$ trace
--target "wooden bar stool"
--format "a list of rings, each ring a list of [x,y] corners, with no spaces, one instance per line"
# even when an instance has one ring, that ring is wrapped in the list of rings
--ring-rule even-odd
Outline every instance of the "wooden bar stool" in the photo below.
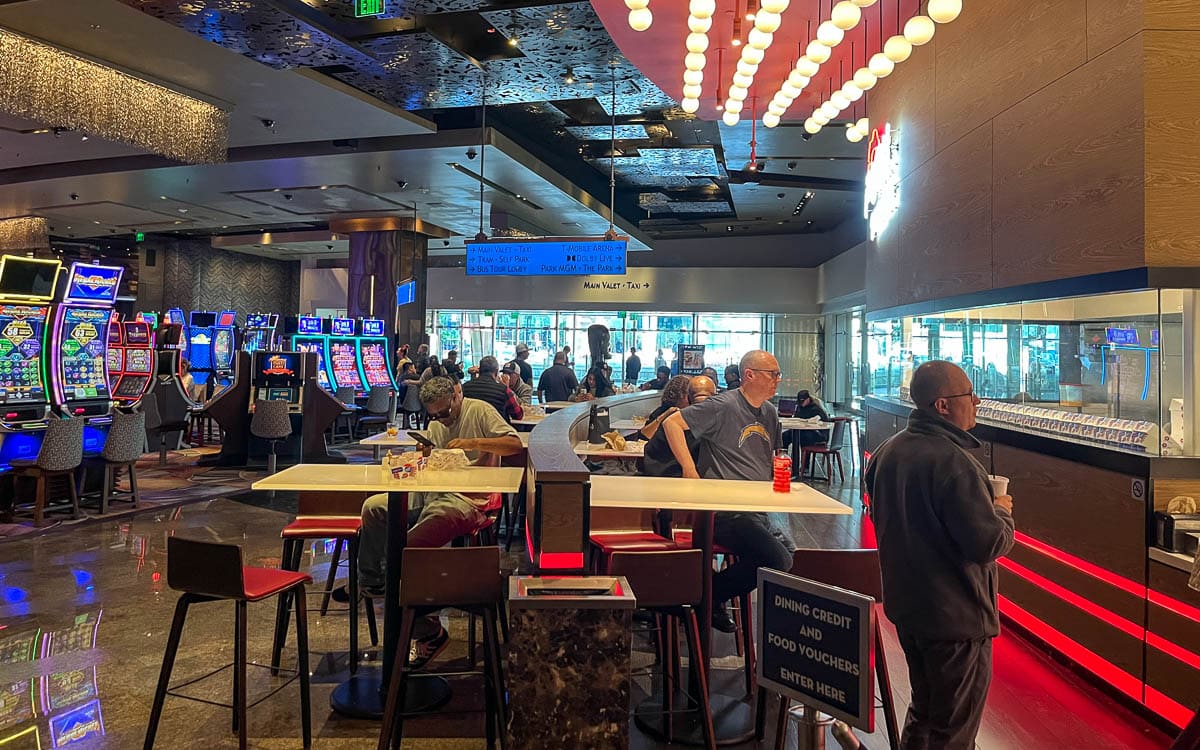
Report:
[[[689,650],[689,667],[695,674],[700,695],[690,696],[700,707],[703,719],[702,728],[705,745],[710,750],[716,750],[716,741],[709,697],[707,656],[701,652],[699,625],[695,611],[702,598],[704,555],[700,549],[640,552],[616,552],[611,555],[608,574],[626,577],[637,600],[637,607],[667,618],[664,642],[663,675],[663,712],[669,715],[674,711],[675,686],[681,681],[673,678],[672,669],[676,639],[675,620],[682,620]],[[667,730],[667,742],[673,742],[672,725],[669,717],[664,723]]]
[[[69,509],[71,518],[79,518],[79,501],[76,472],[82,462],[84,419],[80,418],[61,419],[51,414],[38,456],[34,459],[12,459],[11,463],[15,483],[22,478],[33,478],[36,482],[32,512],[35,525],[43,525],[47,511]],[[66,488],[70,505],[51,506],[51,481],[60,481]]]
[[[283,570],[244,566],[241,548],[236,545],[213,543],[174,537],[168,537],[168,586],[183,593],[177,603],[150,715],[143,750],[152,750],[165,699],[168,694],[192,700],[200,700],[171,690],[170,680],[188,610],[192,604],[215,601],[231,600],[235,601],[235,641],[234,662],[180,684],[176,690],[196,683],[233,666],[233,704],[216,704],[232,709],[232,730],[238,732],[240,750],[247,748],[247,710],[274,694],[298,677],[300,684],[301,717],[304,749],[311,747],[311,722],[305,585],[313,580],[306,574]],[[292,677],[252,703],[247,702],[247,603],[290,592],[296,596],[296,614],[298,665]]]
[[[504,581],[500,566],[500,549],[496,546],[484,547],[405,548],[403,552],[400,592],[401,620],[396,662],[392,667],[381,731],[377,746],[378,750],[398,748],[403,738],[403,705],[410,670],[407,663],[415,619],[419,615],[445,608],[454,608],[482,617],[484,622],[484,668],[487,747],[494,748],[498,737],[501,750],[507,747],[507,716],[496,612],[504,600]]]
[[[96,457],[84,459],[80,470],[80,488],[86,487],[88,469],[103,468],[104,474],[98,501],[98,507],[101,514],[107,513],[110,499],[130,500],[134,509],[139,507],[140,497],[137,484],[136,463],[141,456],[145,441],[146,414],[142,412],[118,412],[113,413],[113,422],[110,427],[103,451]],[[130,492],[116,492],[115,486],[122,469],[129,473]]]

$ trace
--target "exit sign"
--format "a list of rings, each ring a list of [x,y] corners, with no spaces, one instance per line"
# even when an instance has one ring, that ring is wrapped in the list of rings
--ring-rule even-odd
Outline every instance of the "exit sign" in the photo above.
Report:
[[[354,0],[354,13],[355,17],[379,16],[385,12],[385,0]]]

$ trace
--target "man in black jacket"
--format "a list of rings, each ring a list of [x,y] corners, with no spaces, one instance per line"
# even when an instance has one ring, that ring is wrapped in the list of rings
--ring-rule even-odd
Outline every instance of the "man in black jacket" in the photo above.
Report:
[[[907,749],[968,750],[974,748],[991,679],[992,639],[999,634],[996,560],[1011,550],[1014,534],[1011,496],[995,496],[986,471],[968,451],[980,447],[979,441],[965,431],[974,427],[977,403],[971,381],[961,369],[946,361],[929,361],[915,370],[909,390],[916,407],[909,418],[907,429],[885,442],[874,454],[865,475],[881,560],[885,612],[896,626],[909,668],[912,696],[900,747]]]
[[[483,401],[494,407],[508,423],[523,417],[523,409],[518,399],[508,385],[500,380],[499,363],[495,356],[485,356],[479,361],[477,377],[462,384],[461,389],[464,397]]]

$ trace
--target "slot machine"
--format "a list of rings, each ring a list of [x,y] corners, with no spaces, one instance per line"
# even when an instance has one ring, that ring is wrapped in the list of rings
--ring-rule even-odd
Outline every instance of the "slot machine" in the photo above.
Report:
[[[53,748],[61,748],[105,735],[105,728],[100,706],[95,659],[80,658],[84,652],[94,651],[97,646],[99,624],[103,610],[78,613],[68,627],[45,632],[42,637],[41,658],[49,663],[64,664],[63,668],[40,677],[40,694],[41,714],[46,717]]]
[[[259,400],[275,401],[280,400],[289,402],[289,413],[297,414],[301,412],[301,389],[304,378],[302,355],[298,352],[264,351],[253,353],[251,368],[252,373],[249,410],[253,412],[255,403]]]
[[[355,320],[351,318],[332,318],[331,323],[331,333],[328,339],[327,349],[330,374],[334,389],[345,387],[353,388],[357,397],[362,397],[366,394],[365,379],[362,372],[359,341],[355,335]]]
[[[0,729],[18,726],[35,718],[35,701],[37,680],[32,670],[22,674],[21,678],[14,681],[0,680]],[[37,657],[37,647],[41,631],[38,627],[12,633],[0,632],[0,668],[34,661]],[[29,730],[22,728],[8,737],[0,737],[0,747],[8,748],[5,743],[11,738]],[[22,743],[16,742],[15,747],[23,747]]]
[[[162,319],[159,321],[160,325],[155,328],[156,332],[163,324],[178,325],[181,331],[181,335],[174,345],[174,347],[180,350],[182,358],[189,358],[187,320],[183,312],[180,308],[172,308],[167,310]],[[156,343],[156,348],[160,348],[157,342]]]
[[[214,372],[213,343],[217,314],[209,311],[192,311],[189,316],[188,326],[185,331],[187,343],[186,356],[190,363],[190,371],[197,386],[203,387],[206,394],[211,392],[207,385]]]
[[[31,459],[39,452],[50,408],[50,391],[43,366],[44,344],[52,300],[62,264],[57,260],[46,260],[6,255],[0,258],[0,464],[6,465],[14,458]]]
[[[115,401],[124,406],[130,406],[139,402],[150,386],[154,370],[154,352],[150,344],[151,338],[149,324],[143,321],[127,321],[110,324],[109,370],[110,390]],[[113,364],[119,362],[114,376]],[[114,348],[120,353],[117,357],[113,355]],[[119,339],[119,343],[114,346],[113,339]],[[118,331],[117,336],[113,335],[113,330]]]
[[[329,367],[328,336],[325,326],[329,320],[311,316],[300,316],[297,321],[297,329],[291,340],[292,349],[298,352],[310,352],[316,354],[317,359],[316,372],[317,380],[320,387],[328,391],[333,391],[333,382]]]
[[[233,372],[233,366],[234,354],[237,350],[236,341],[236,320],[237,312],[232,310],[225,310],[220,313],[213,328],[212,339],[212,357],[213,377],[217,384],[223,387],[228,386]]]
[[[388,340],[385,335],[384,321],[376,319],[362,319],[361,324],[362,334],[359,338],[359,353],[363,375],[368,389],[379,386],[388,387],[395,393],[397,388],[390,360]]]
[[[242,337],[242,350],[252,353],[259,350],[275,348],[275,337],[280,317],[276,314],[259,313],[247,315]]]

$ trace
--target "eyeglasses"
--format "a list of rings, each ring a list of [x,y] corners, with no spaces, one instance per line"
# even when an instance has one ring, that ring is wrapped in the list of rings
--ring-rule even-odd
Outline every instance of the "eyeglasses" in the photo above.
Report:
[[[956,398],[967,397],[974,397],[974,391],[973,390],[963,393],[944,396],[940,396],[928,405],[932,407],[938,400],[947,399],[947,400]]]
[[[782,371],[778,370],[769,370],[757,368],[750,368],[748,367],[744,370],[751,371],[755,371],[766,374],[771,378],[777,380],[782,378]]]
[[[452,415],[453,407],[453,401],[450,406],[439,412],[429,412],[428,417],[432,420],[437,421],[448,418]]]

